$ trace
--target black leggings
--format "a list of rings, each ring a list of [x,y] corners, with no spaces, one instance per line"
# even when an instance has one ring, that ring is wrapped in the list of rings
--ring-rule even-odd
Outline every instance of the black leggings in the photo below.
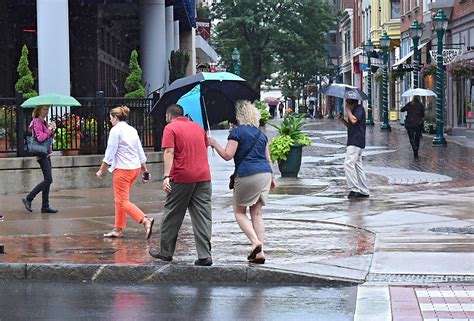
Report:
[[[37,160],[41,168],[43,174],[44,180],[35,187],[33,189],[27,196],[28,201],[32,201],[39,192],[42,192],[42,208],[49,208],[49,198],[50,186],[53,181],[52,174],[51,157],[42,157]]]
[[[408,126],[406,127],[411,145],[414,152],[417,152],[419,149],[420,141],[422,130],[422,126],[420,125],[416,126]]]

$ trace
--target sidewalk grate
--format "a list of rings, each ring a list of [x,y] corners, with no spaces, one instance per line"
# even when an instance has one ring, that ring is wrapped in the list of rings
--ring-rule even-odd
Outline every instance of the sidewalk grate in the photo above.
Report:
[[[454,227],[439,227],[435,228],[431,228],[430,231],[433,232],[447,233],[464,234],[474,234],[474,228],[468,227],[460,227],[462,228]]]
[[[371,273],[367,278],[367,282],[387,283],[406,284],[420,284],[443,283],[474,283],[474,275],[445,275],[411,274],[391,274]]]

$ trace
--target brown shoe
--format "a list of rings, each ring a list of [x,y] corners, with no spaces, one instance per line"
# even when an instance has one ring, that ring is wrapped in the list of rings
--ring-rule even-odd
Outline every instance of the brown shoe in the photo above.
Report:
[[[169,262],[170,261],[172,261],[172,256],[166,256],[162,255],[158,252],[153,252],[150,248],[149,253],[152,257],[157,258],[161,260]]]

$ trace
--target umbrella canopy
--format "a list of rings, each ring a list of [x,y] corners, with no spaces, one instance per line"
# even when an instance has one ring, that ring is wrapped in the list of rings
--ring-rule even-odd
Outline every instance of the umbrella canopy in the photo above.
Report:
[[[436,93],[430,90],[421,88],[417,88],[415,89],[410,89],[406,91],[402,94],[402,97],[419,96],[430,96],[437,97]]]
[[[345,99],[368,100],[368,96],[362,91],[356,87],[344,84],[335,84],[333,83],[322,89],[320,92],[328,96],[332,96]]]
[[[265,97],[264,100],[268,105],[274,106],[278,105],[278,99],[274,97]]]
[[[44,94],[46,95],[41,95],[27,99],[20,107],[27,108],[34,108],[38,106],[46,105],[53,106],[82,106],[74,97],[57,94]]]
[[[245,100],[254,101],[259,99],[259,95],[251,88],[247,84],[245,80],[233,74],[225,72],[217,73],[211,73],[203,72],[195,75],[182,78],[175,81],[170,85],[156,105],[149,113],[157,115],[158,119],[164,121],[167,107],[178,102],[184,102],[185,113],[190,114],[190,110],[192,109],[202,116],[203,123],[203,127],[207,128],[207,122],[210,125],[219,123],[226,120],[235,122],[235,103],[239,100]],[[194,121],[200,117],[192,117]],[[196,96],[198,92],[200,96]],[[196,88],[197,84],[200,87]]]

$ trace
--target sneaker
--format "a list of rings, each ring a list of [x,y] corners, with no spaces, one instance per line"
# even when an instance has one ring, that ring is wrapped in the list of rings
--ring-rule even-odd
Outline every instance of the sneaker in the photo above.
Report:
[[[22,201],[25,207],[28,212],[32,212],[32,203],[31,201],[26,198],[28,197],[24,197],[23,196]]]
[[[149,252],[149,253],[152,257],[157,258],[163,261],[168,261],[166,262],[172,261],[172,256],[166,256],[162,255],[158,252],[155,252],[150,249]]]
[[[41,213],[46,213],[53,214],[58,212],[59,211],[50,207],[47,208],[41,208]]]
[[[203,259],[199,259],[194,262],[194,265],[199,266],[211,266],[213,263],[211,258],[207,258]]]

